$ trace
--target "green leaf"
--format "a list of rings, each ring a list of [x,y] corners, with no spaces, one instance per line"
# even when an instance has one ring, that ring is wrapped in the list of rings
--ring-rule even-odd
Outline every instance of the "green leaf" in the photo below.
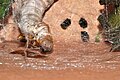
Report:
[[[0,19],[2,19],[7,15],[9,6],[10,4],[10,0],[0,0]]]
[[[114,28],[118,26],[120,26],[120,7],[117,8],[118,12],[116,13],[112,13],[109,15],[108,22],[112,28]]]

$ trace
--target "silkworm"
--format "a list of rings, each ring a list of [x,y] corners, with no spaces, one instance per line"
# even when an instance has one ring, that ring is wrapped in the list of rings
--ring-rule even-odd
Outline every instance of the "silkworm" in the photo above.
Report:
[[[45,11],[54,3],[54,0],[14,0],[13,13],[15,23],[17,23],[17,24],[20,29],[21,33],[25,35],[25,37],[27,40],[28,41],[34,41],[33,44],[41,49],[39,50],[42,51],[44,53],[52,51],[53,47],[53,42],[49,27],[47,24],[42,21]],[[33,37],[32,39],[28,36],[32,36]]]

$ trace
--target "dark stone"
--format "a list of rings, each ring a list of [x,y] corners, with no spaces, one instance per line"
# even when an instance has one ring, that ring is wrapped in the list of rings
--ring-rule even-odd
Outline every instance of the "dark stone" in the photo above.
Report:
[[[88,42],[89,40],[89,34],[85,31],[81,31],[81,38],[83,42]]]
[[[71,23],[71,19],[68,19],[68,18],[64,20],[60,25],[62,29],[67,29],[68,25],[69,27]]]
[[[87,22],[84,18],[81,18],[79,21],[79,25],[83,28],[87,28],[88,23]]]

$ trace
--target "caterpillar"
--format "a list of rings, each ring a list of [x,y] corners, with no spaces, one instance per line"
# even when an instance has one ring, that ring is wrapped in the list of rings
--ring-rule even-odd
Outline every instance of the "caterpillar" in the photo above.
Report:
[[[27,47],[29,47],[29,44],[32,44],[33,47],[40,50],[41,53],[45,54],[51,52],[53,49],[53,41],[52,36],[50,32],[49,26],[44,22],[42,21],[45,11],[56,1],[52,0],[14,0],[13,7],[13,17],[15,22],[18,26],[20,30],[22,36],[25,36],[25,38],[27,41]]]
[[[99,0],[100,5],[107,5],[111,3],[115,3],[116,4],[117,2],[117,5],[120,1],[120,0]]]
[[[104,0],[106,1],[110,1],[109,4],[110,2],[113,3],[114,7],[114,10],[111,12],[109,12],[108,18],[106,18],[105,13],[105,12],[101,14],[98,18],[98,20],[103,28],[105,39],[105,41],[111,43],[111,47],[110,51],[120,51],[120,5],[119,7],[120,3],[120,0]],[[116,6],[116,2],[117,4],[119,6]],[[107,6],[108,7],[111,5]],[[99,0],[101,1],[103,0]],[[106,5],[105,3],[104,5]]]

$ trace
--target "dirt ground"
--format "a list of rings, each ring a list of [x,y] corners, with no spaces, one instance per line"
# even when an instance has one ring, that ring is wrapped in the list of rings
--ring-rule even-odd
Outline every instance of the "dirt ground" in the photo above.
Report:
[[[99,0],[59,0],[47,11],[44,18],[44,22],[45,22],[50,25],[51,32],[53,36],[54,42],[54,50],[52,54],[51,54],[47,57],[38,57],[34,58],[26,57],[22,56],[22,53],[9,53],[21,49],[21,43],[15,40],[19,34],[14,24],[9,24],[7,28],[6,26],[7,33],[4,32],[4,30],[0,32],[0,36],[5,37],[6,42],[1,43],[0,46],[0,80],[51,80],[102,80],[118,80],[120,77],[120,71],[119,73],[120,65],[120,52],[109,52],[110,48],[110,46],[106,45],[102,39],[101,37],[100,40],[102,40],[98,43],[94,42],[96,36],[99,31],[98,27],[99,23],[98,24],[97,18],[100,14],[100,10],[104,7],[99,5]],[[81,17],[84,17],[88,22],[88,28],[84,30],[89,33],[90,37],[90,42],[85,43],[81,41],[80,34],[81,31],[85,31],[79,26],[78,22]],[[72,24],[65,30],[63,30],[60,26],[61,22],[66,18],[70,18],[72,22]],[[4,40],[2,37],[1,40],[3,39]],[[13,21],[8,21],[11,22]]]

